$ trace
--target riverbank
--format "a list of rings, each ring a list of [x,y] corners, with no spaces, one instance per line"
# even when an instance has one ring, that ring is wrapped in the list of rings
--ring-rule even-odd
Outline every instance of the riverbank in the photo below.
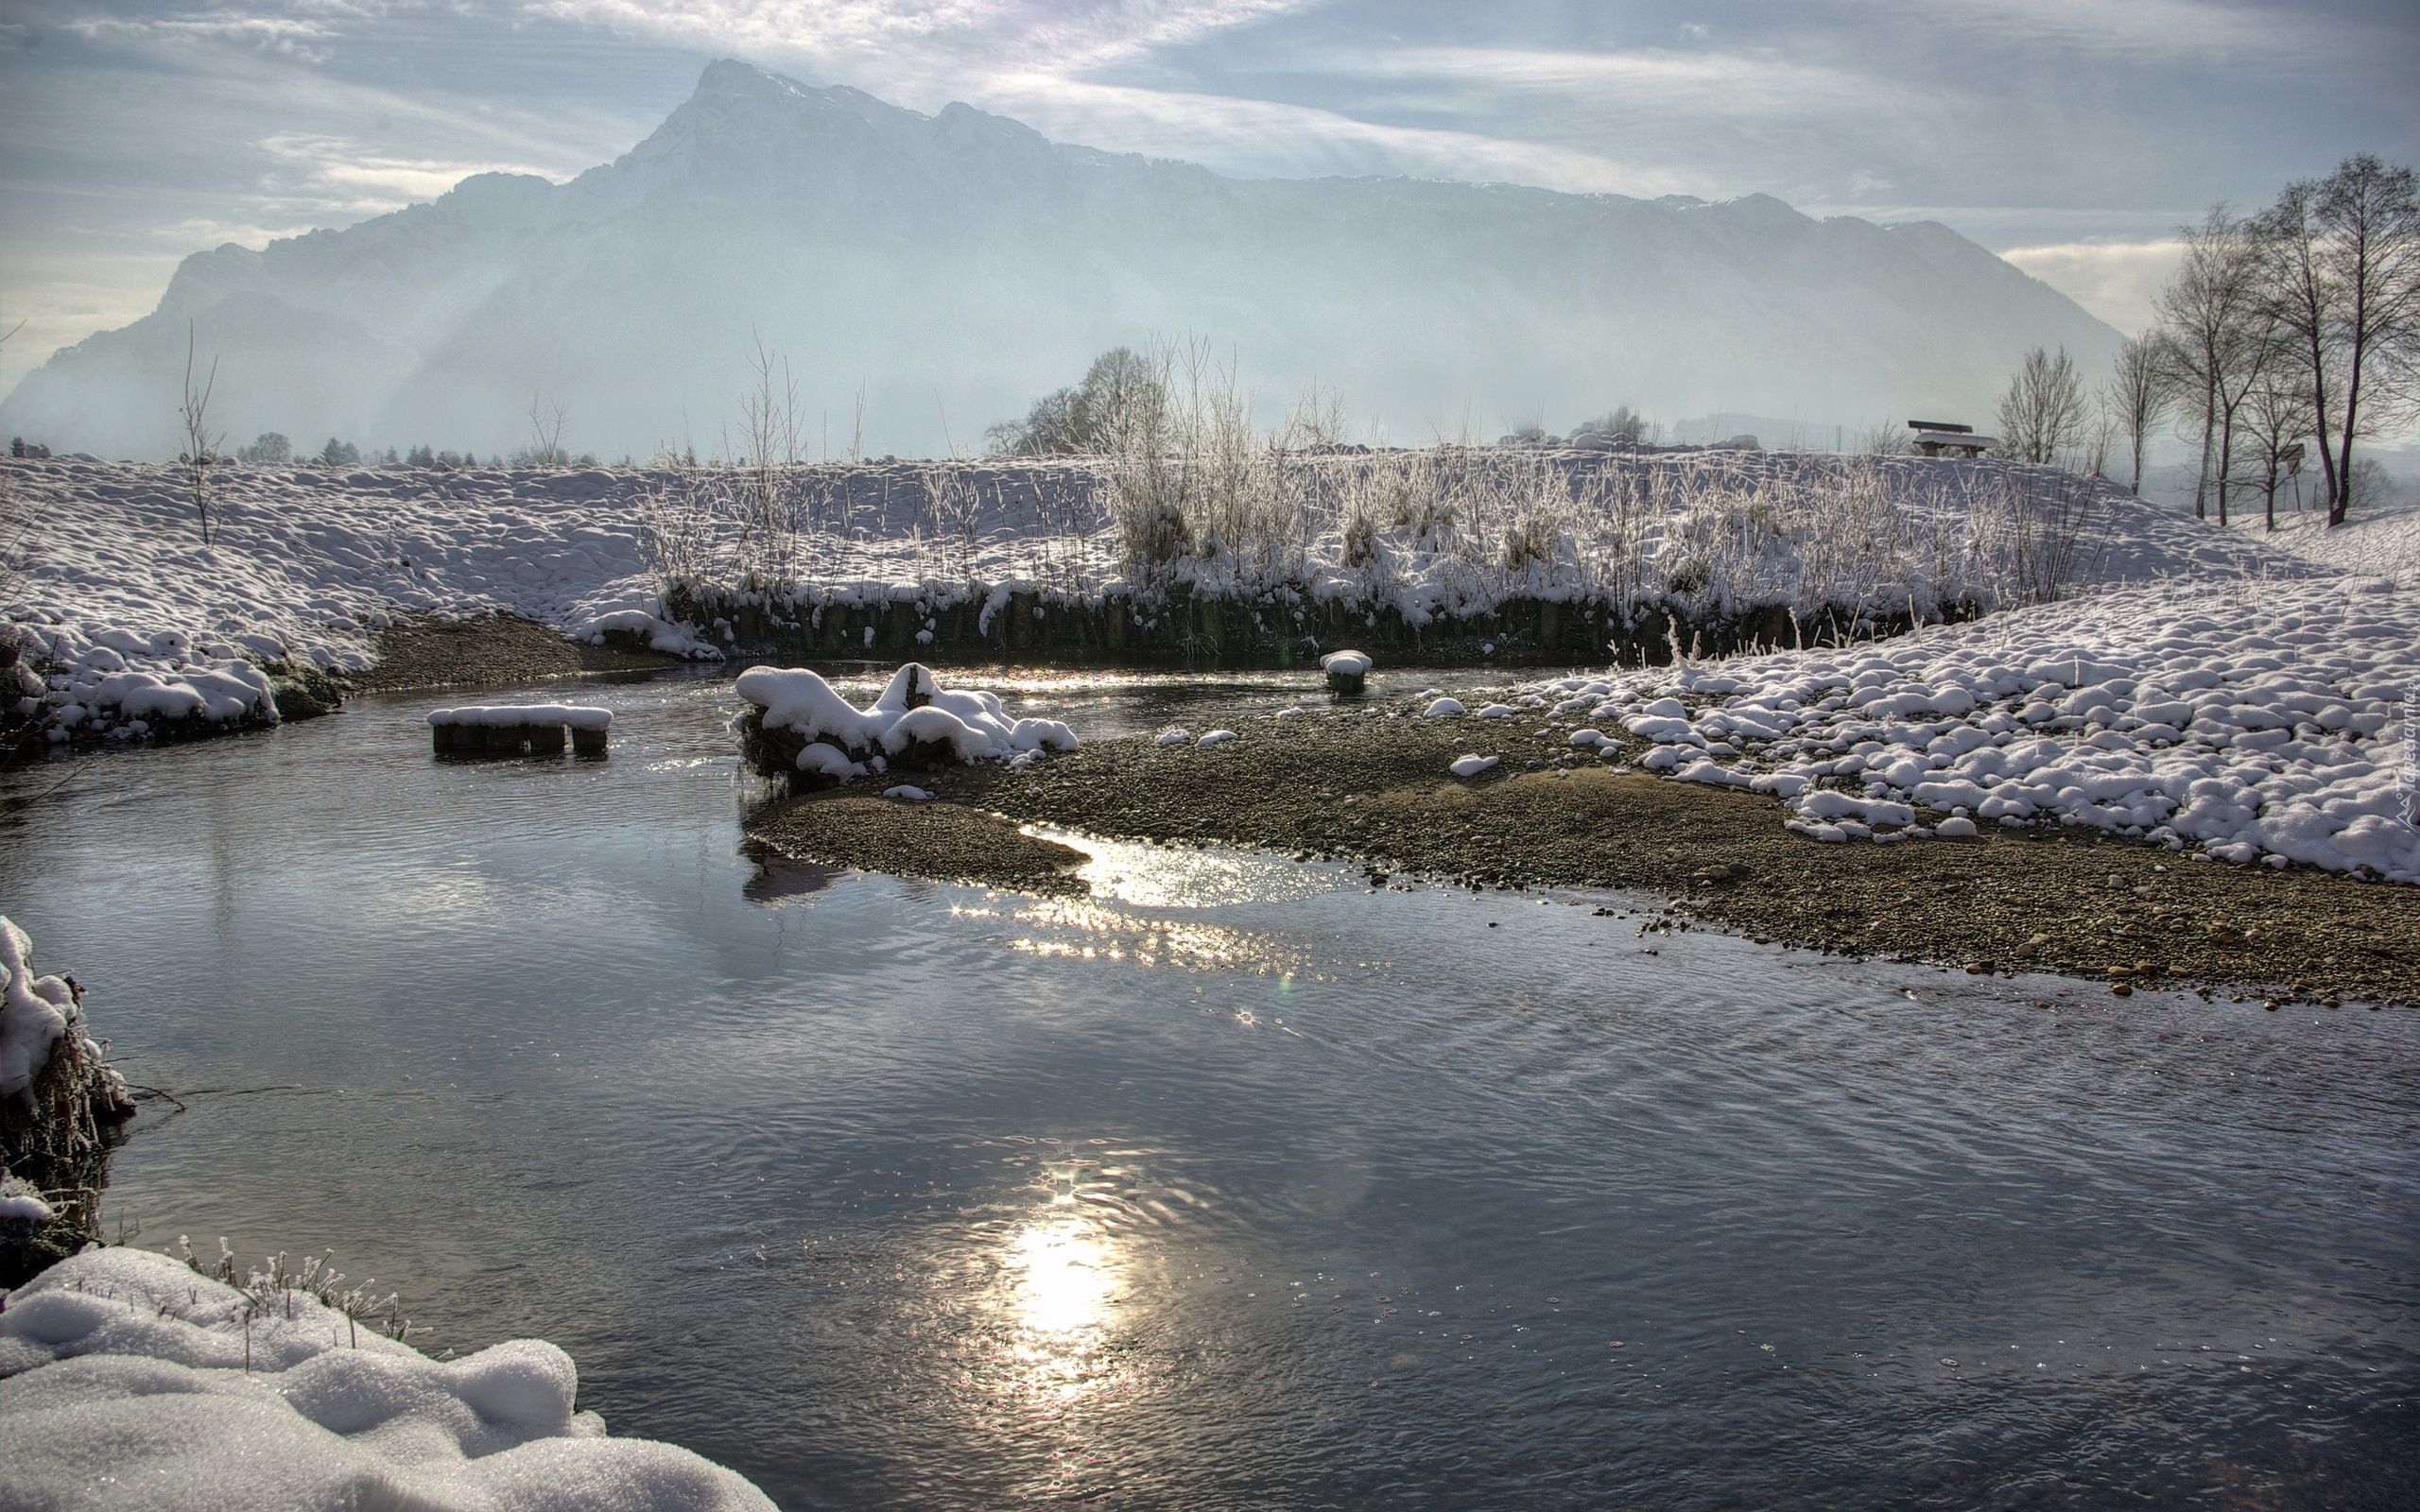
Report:
[[[1477,733],[1461,722],[1423,721],[1393,711],[1344,710],[1254,721],[1231,744],[1159,746],[1147,737],[1102,740],[1025,769],[961,767],[917,780],[947,803],[1109,836],[1166,843],[1238,845],[1305,857],[1359,861],[1380,884],[1403,873],[1487,887],[1578,886],[1645,890],[1673,899],[1655,929],[1709,925],[1795,947],[1993,971],[2049,971],[2131,988],[2137,982],[2265,999],[2420,1004],[2420,890],[2322,872],[2198,862],[2164,847],[2065,829],[1987,830],[1974,838],[1826,846],[1783,829],[1781,804],[1762,794],[1665,780],[1576,756],[1558,739],[1499,725],[1486,733],[1503,763],[1469,782],[1446,772]],[[806,842],[846,827],[841,804],[882,804],[835,793],[771,806],[750,830],[802,856],[940,878],[967,878],[943,802],[917,806],[917,824],[890,823],[852,860]]]
[[[683,658],[656,651],[572,640],[546,625],[508,613],[499,612],[457,619],[421,617],[389,626],[375,636],[373,664],[347,679],[353,689],[363,692],[392,692],[452,686],[503,686],[590,673],[659,671],[683,664]]]

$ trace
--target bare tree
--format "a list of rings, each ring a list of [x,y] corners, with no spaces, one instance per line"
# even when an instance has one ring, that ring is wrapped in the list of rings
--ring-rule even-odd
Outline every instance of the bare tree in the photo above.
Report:
[[[194,322],[188,319],[188,354],[180,410],[185,447],[179,456],[197,514],[204,548],[211,546],[214,531],[212,514],[218,502],[218,485],[210,471],[223,460],[217,454],[224,441],[223,433],[214,434],[209,427],[207,406],[215,389],[216,357],[200,388],[193,383],[197,351]]]
[[[2157,303],[2185,420],[2198,434],[2200,455],[2194,497],[2197,518],[2206,518],[2215,483],[2223,521],[2232,411],[2229,397],[2238,405],[2251,387],[2242,375],[2255,354],[2260,287],[2256,240],[2246,223],[2221,205],[2212,209],[2199,228],[2181,228],[2187,253],[2177,276],[2164,288]]]
[[[560,403],[551,401],[540,391],[533,391],[532,401],[526,416],[529,428],[529,443],[514,459],[515,465],[540,467],[561,467],[569,461],[562,441],[567,426],[567,409]]]
[[[995,424],[985,434],[992,452],[1004,455],[1105,455],[1120,449],[1120,438],[1151,426],[1167,404],[1164,366],[1121,346],[1103,352],[1094,360],[1080,385],[1057,390],[1034,402],[1024,421]]]
[[[740,485],[742,525],[741,546],[752,586],[786,590],[791,584],[799,520],[799,493],[791,474],[800,459],[801,405],[797,387],[786,360],[768,351],[759,337],[751,367],[754,381],[741,402],[741,443],[744,449]]]
[[[2005,454],[2024,462],[2048,464],[2057,462],[2083,441],[2088,415],[2083,385],[2068,352],[2062,346],[2054,356],[2038,347],[2027,354],[1996,409]]]
[[[2346,160],[2325,181],[2291,183],[2261,219],[2265,294],[2272,317],[2287,335],[2309,397],[2331,525],[2342,523],[2352,499],[2353,444],[2420,404],[2420,187],[2412,171],[2363,154]]]
[[[2130,461],[2129,490],[2139,494],[2147,439],[2165,420],[2176,398],[2173,365],[2159,333],[2151,330],[2122,342],[2101,393],[2103,405],[2118,431],[2128,442]]]
[[[2248,452],[2247,462],[2259,471],[2256,484],[2263,495],[2265,530],[2274,531],[2276,491],[2290,477],[2298,474],[2308,454],[2307,438],[2313,433],[2315,416],[2310,390],[2286,362],[2274,363],[2243,404],[2241,429]]]

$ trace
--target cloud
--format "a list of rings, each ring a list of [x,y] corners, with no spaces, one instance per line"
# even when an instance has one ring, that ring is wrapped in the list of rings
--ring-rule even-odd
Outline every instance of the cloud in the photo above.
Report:
[[[2173,239],[2128,243],[2073,243],[2008,249],[1999,255],[2024,271],[2060,290],[2090,312],[2123,332],[2139,332],[2154,322],[2154,304],[2162,285],[2172,276],[2183,256],[2183,243]]]
[[[1872,97],[1872,82],[1841,70],[1760,53],[1648,50],[1609,52],[1548,51],[1512,48],[1413,46],[1376,52],[1335,48],[1300,60],[1300,69],[1338,77],[1406,77],[1440,84],[1582,97],[1633,112],[1675,108],[1763,115],[1806,113]]]
[[[272,174],[262,187],[288,198],[306,196],[322,204],[363,214],[379,214],[440,197],[465,178],[484,171],[544,175],[544,170],[524,162],[392,155],[346,137],[285,132],[264,139],[259,146],[283,164],[291,164],[293,175]]]
[[[1246,175],[1300,176],[1407,173],[1547,185],[1572,190],[1649,195],[1674,192],[1672,176],[1621,165],[1589,152],[1549,143],[1503,139],[1468,131],[1390,125],[1314,107],[1274,101],[1107,84],[1034,75],[994,79],[978,103],[1027,121],[1055,137],[1195,161]]]
[[[58,23],[60,29],[88,40],[191,45],[232,42],[310,63],[324,63],[330,57],[328,46],[337,33],[328,15],[267,14],[221,9],[212,10],[166,14],[78,16]]]
[[[777,0],[528,0],[527,13],[653,38],[702,51],[807,62],[908,82],[963,80],[997,72],[1048,71],[1076,77],[1307,8],[1309,0],[827,0],[804,5]]]

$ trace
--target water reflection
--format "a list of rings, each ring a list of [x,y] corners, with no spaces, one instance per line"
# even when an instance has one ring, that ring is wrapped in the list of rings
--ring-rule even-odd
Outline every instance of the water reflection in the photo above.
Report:
[[[1299,865],[1272,856],[1236,850],[1156,846],[1150,843],[1118,841],[1043,825],[1028,825],[1024,832],[1089,852],[1092,859],[1076,873],[1090,885],[1094,898],[1145,908],[1202,909],[1241,903],[1285,902],[1312,898],[1349,885],[1341,867]]]
[[[787,899],[826,891],[850,869],[790,858],[772,847],[751,841],[742,845],[742,852],[756,866],[753,873],[743,885],[742,893],[752,903],[773,904]]]
[[[158,1235],[227,1233],[251,1254],[327,1246],[404,1287],[435,1349],[548,1335],[579,1360],[581,1396],[623,1432],[682,1442],[743,1469],[787,1507],[1266,1506],[2420,1505],[2411,1454],[2420,1353],[2394,1283],[2420,1271],[2416,1024],[2398,1014],[2290,1012],[1801,957],[1690,931],[1643,956],[1634,923],[1552,900],[1429,889],[1368,896],[1347,869],[1094,843],[1099,894],[1052,901],[862,877],[784,909],[744,902],[726,682],[614,686],[617,759],[593,767],[441,766],[427,758],[424,700],[380,700],[253,740],[110,759],[0,833],[1,904],[102,994],[98,1021],[142,1082],[225,1090],[170,1122],[147,1110],[117,1161],[111,1212]],[[1210,715],[1171,683],[1128,694],[1130,724]],[[0,774],[0,796],[59,779]]]
[[[1113,1238],[1100,1227],[1073,1211],[1073,1195],[1062,1195],[1048,1214],[1014,1230],[1001,1255],[1001,1307],[1011,1327],[1008,1339],[1018,1390],[1067,1401],[1099,1383],[1098,1359],[1108,1325],[1108,1306],[1116,1290],[1117,1257]]]
[[[1133,962],[1146,967],[1169,966],[1190,971],[1217,970],[1285,977],[1307,973],[1312,958],[1284,937],[1260,931],[1135,913],[1083,898],[1019,899],[1009,917],[1034,927],[1034,932],[1005,940],[1009,949],[1031,957]],[[962,915],[990,911],[960,909]]]

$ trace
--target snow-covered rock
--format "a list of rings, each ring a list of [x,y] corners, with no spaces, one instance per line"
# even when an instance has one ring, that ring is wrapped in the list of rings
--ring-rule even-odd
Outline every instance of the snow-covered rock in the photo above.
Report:
[[[1052,719],[1010,716],[996,695],[982,690],[945,690],[928,668],[912,662],[900,666],[872,708],[856,709],[815,671],[755,666],[740,674],[735,691],[756,708],[744,720],[744,731],[752,741],[771,740],[796,772],[839,781],[898,762],[947,758],[959,762],[1008,761],[1031,752],[1075,750],[1080,742],[1065,724]]]
[[[0,1465],[11,1505],[102,1505],[131,1509],[237,1506],[268,1512],[371,1505],[465,1512],[580,1507],[648,1512],[741,1512],[773,1505],[742,1477],[670,1444],[608,1437],[602,1418],[577,1408],[577,1369],[561,1349],[540,1340],[513,1340],[444,1363],[359,1324],[305,1292],[228,1286],[166,1255],[115,1246],[66,1259],[10,1294],[0,1318]]]
[[[1499,765],[1501,758],[1497,756],[1467,753],[1458,758],[1449,765],[1449,770],[1456,778],[1468,779],[1480,775]]]

